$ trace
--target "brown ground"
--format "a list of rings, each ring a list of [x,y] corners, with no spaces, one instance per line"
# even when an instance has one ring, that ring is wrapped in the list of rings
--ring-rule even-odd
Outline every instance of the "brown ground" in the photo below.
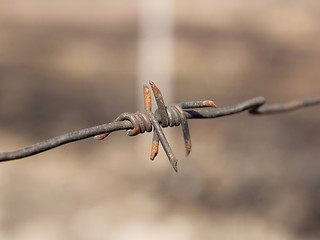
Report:
[[[211,120],[190,120],[193,150],[188,159],[184,155],[180,129],[167,129],[175,137],[169,139],[179,160],[180,173],[176,174],[172,171],[162,150],[155,163],[148,161],[151,134],[129,138],[123,133],[115,133],[102,143],[89,140],[71,144],[21,161],[0,164],[0,239],[28,240],[49,239],[122,239],[228,239],[267,239],[274,240],[319,239],[320,235],[320,147],[319,106],[283,115],[256,117],[245,114]],[[63,133],[111,121],[122,112],[137,110],[136,93],[138,49],[137,1],[39,1],[31,0],[24,2],[0,0],[0,151],[15,149]],[[175,56],[174,83],[175,101],[214,99],[219,106],[229,105],[251,97],[264,95],[271,103],[320,94],[320,2],[315,0],[295,1],[187,1],[176,0]]]

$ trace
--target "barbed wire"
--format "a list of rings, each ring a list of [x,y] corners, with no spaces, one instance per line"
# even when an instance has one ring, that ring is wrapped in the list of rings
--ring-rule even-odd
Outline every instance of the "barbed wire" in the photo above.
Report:
[[[177,161],[169,144],[161,128],[177,126],[181,125],[183,133],[186,152],[187,156],[191,150],[191,141],[187,119],[192,119],[215,118],[239,113],[248,110],[250,114],[257,115],[261,115],[283,113],[318,104],[320,104],[320,96],[312,97],[291,101],[285,103],[265,105],[266,99],[260,96],[245,101],[235,105],[218,108],[212,100],[185,102],[169,106],[165,105],[161,92],[154,83],[150,81],[150,85],[152,89],[158,108],[153,114],[151,107],[151,94],[148,86],[144,86],[144,111],[140,112],[132,113],[127,112],[120,115],[113,122],[100,125],[65,134],[13,151],[5,152],[0,153],[0,162],[9,161],[28,157],[60,146],[69,143],[92,137],[98,140],[102,140],[112,132],[121,130],[125,130],[129,136],[133,136],[147,132],[153,131],[153,136],[150,159],[153,160],[157,155],[160,141],[174,170],[178,172],[177,165]]]

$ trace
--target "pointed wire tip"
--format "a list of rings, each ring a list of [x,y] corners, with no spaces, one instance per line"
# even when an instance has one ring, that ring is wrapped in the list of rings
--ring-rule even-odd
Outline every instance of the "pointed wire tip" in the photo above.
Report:
[[[176,173],[177,171],[178,173],[177,164],[177,160],[174,156],[169,145],[168,144],[166,139],[159,124],[153,116],[154,115],[150,115],[151,118],[153,118],[153,124],[155,128],[157,134],[159,139],[161,142],[163,146],[171,164]],[[157,86],[151,81],[149,81],[149,83],[151,87],[159,109],[162,120],[165,123],[169,119],[165,104],[164,103],[163,98],[161,92]],[[158,152],[158,145],[159,145],[158,141],[154,141],[152,146],[151,159],[154,159],[156,155]]]
[[[103,133],[105,134],[100,134],[93,137],[95,140],[102,140],[107,137],[110,133]]]
[[[188,156],[190,154],[192,146],[190,138],[189,140],[186,140],[185,142],[186,156]]]
[[[152,88],[156,87],[157,88],[154,82],[150,81],[149,82],[149,83]]]
[[[153,141],[152,143],[152,147],[151,151],[150,160],[154,160],[158,153],[159,143],[157,141]]]
[[[169,158],[170,163],[172,166],[175,172],[179,172],[178,171],[177,165],[178,161],[172,154]]]
[[[213,100],[206,100],[204,101],[203,102],[204,106],[209,107],[217,107],[217,106]]]
[[[178,172],[177,163],[177,161],[176,158],[174,162],[172,162],[172,166],[173,168],[176,173]]]
[[[151,152],[150,159],[152,161],[153,161],[157,155],[158,154],[152,153]]]
[[[143,89],[147,91],[148,89],[149,91],[149,86],[145,84],[143,85]]]
[[[146,85],[144,85],[144,107],[146,111],[151,111],[152,104],[151,100],[151,96],[149,87]]]
[[[156,96],[161,95],[161,93],[159,89],[156,85],[157,84],[155,84],[151,81],[149,81],[149,83],[155,95]]]

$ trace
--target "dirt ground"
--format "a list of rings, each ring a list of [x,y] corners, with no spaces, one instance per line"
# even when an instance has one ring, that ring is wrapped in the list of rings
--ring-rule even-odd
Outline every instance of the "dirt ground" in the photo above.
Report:
[[[177,240],[212,239],[311,240],[320,238],[320,125],[320,111],[318,106],[285,114],[259,117],[244,113],[223,118],[189,121],[193,145],[193,150],[188,158],[184,154],[182,135],[179,128],[165,129],[179,162],[179,174],[173,172],[162,149],[154,163],[148,160],[152,134],[129,137],[123,132],[114,133],[106,140],[99,142],[90,139],[70,144],[23,160],[0,164],[0,239],[20,240],[57,239],[97,240],[104,239],[173,239]],[[8,151],[68,132],[112,121],[120,113],[137,111],[138,46],[139,40],[138,1],[35,1],[0,0],[0,151]],[[175,0],[174,24],[174,102],[213,99],[220,106],[226,106],[257,96],[265,96],[270,104],[320,94],[320,2],[315,0],[293,1],[236,1],[187,1]]]

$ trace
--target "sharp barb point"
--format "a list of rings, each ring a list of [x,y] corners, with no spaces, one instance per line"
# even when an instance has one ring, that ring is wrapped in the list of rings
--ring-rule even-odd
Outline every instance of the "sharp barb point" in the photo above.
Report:
[[[174,170],[178,172],[177,161],[163,132],[161,127],[170,127],[182,125],[184,136],[185,146],[187,156],[191,150],[191,143],[189,131],[187,123],[187,119],[213,118],[226,116],[242,112],[247,111],[251,114],[260,115],[275,114],[282,113],[316,105],[320,105],[320,96],[310,97],[282,103],[264,105],[267,100],[263,97],[256,97],[237,104],[233,106],[228,106],[215,109],[216,105],[212,100],[185,102],[168,107],[164,103],[161,92],[153,82],[149,81],[151,87],[159,109],[154,113],[151,112],[151,95],[149,87],[144,85],[145,107],[145,112],[127,113],[123,113],[112,122],[64,134],[17,150],[6,152],[0,152],[0,162],[8,161],[25,158],[63,145],[69,143],[93,137],[96,139],[101,140],[108,136],[111,132],[121,130],[126,130],[129,136],[132,136],[146,132],[154,131],[156,141],[153,145],[151,154],[151,158],[154,159],[158,152],[159,141],[160,141]],[[174,107],[180,109],[178,113],[170,112]],[[196,109],[198,108],[206,108],[204,109]]]
[[[177,161],[176,159],[175,161],[172,165],[173,168],[176,173],[178,172]]]
[[[158,153],[159,143],[159,141],[153,140],[152,142],[152,146],[151,151],[150,160],[154,160]]]
[[[95,140],[102,140],[106,138],[106,137],[110,135],[110,133],[103,133],[105,134],[100,134],[93,137]]]

